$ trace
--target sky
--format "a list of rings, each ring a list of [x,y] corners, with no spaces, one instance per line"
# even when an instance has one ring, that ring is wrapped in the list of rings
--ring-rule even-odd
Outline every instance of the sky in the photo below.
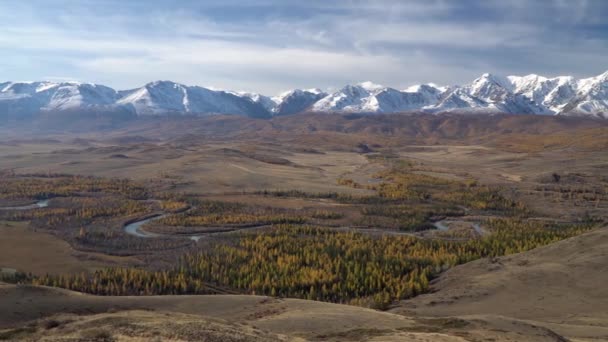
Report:
[[[131,89],[156,80],[170,80],[186,84],[241,91],[251,91],[272,95],[288,89],[316,87],[329,90],[367,80],[400,89],[416,84],[432,82],[441,85],[466,84],[486,72],[504,75],[539,74],[549,76],[568,75],[585,78],[608,71],[608,0],[385,0],[367,1],[345,0],[212,0],[204,1],[53,0],[0,1],[0,81],[66,80],[99,83],[119,89]]]

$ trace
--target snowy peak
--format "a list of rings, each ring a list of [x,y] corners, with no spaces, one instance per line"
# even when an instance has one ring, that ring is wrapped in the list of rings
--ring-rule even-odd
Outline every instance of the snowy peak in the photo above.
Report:
[[[608,71],[598,76],[584,79],[577,82],[579,93],[589,93],[593,92],[594,93],[599,94],[606,90],[606,84],[608,84]]]
[[[366,103],[368,101],[372,91],[376,91],[374,87],[367,87],[371,89],[371,91],[360,85],[348,85],[333,93],[326,96],[315,103],[312,109],[316,111],[324,112],[329,111],[344,111],[348,112],[363,111]]]
[[[473,96],[483,99],[489,102],[499,102],[503,100],[507,94],[512,93],[513,87],[508,78],[487,73],[473,81],[473,82],[469,87],[469,93]]]
[[[603,73],[595,77],[590,78],[593,79],[597,82],[604,82],[608,81],[608,70]]]
[[[414,85],[409,87],[404,90],[403,91],[403,92],[412,93],[420,92],[429,93],[434,93],[439,94],[445,92],[447,89],[447,87],[441,87],[431,83],[427,84]]]
[[[430,85],[419,85],[410,87],[405,91],[400,91],[390,87],[386,87],[368,82],[364,82],[354,85],[348,85],[318,101],[313,107],[313,110],[322,112],[331,111],[353,112],[376,113],[383,113],[400,112],[412,110],[422,109],[427,106],[436,104],[440,96],[445,91]]]
[[[309,89],[305,90],[295,89],[283,93],[276,97],[272,98],[276,105],[272,110],[273,115],[277,116],[294,114],[308,110],[315,103],[327,95],[319,89]]]
[[[312,94],[319,95],[327,95],[324,91],[318,88],[313,88],[309,89],[305,89],[304,91]]]
[[[254,117],[266,117],[270,115],[263,102],[263,98],[258,97],[256,102],[253,94],[241,94],[230,92],[212,90],[196,86],[187,86],[169,81],[158,81],[147,84],[141,88],[120,92],[121,97],[116,103],[132,106],[138,115],[195,114],[227,114],[246,115]]]
[[[428,89],[422,85],[417,92],[401,92],[391,88],[387,88],[378,93],[373,96],[380,111],[386,113],[419,109],[437,102],[440,93],[434,92],[433,89]]]
[[[442,94],[446,93],[450,89],[446,87],[440,87],[433,84],[425,84],[421,85],[411,86],[402,92],[409,94],[418,94],[416,95],[411,95],[414,97],[420,97],[420,101],[424,106],[428,106],[434,104],[438,102]]]
[[[248,92],[237,92],[235,93],[231,93],[233,94],[240,97],[244,97],[250,99],[251,101],[260,105],[264,108],[269,112],[273,111],[277,104],[272,98],[260,94]]]
[[[516,93],[521,93],[526,95],[532,98],[533,97],[540,92],[544,94],[543,88],[549,83],[547,78],[533,74],[525,76],[508,76],[507,78],[511,83],[513,88],[512,91]]]
[[[481,108],[486,108],[491,106],[481,100],[471,95],[463,88],[454,88],[445,92],[440,98],[438,102],[434,105],[428,107],[429,110],[438,112],[459,110]]]
[[[120,93],[121,97],[117,102],[122,105],[131,105],[135,110],[138,115],[156,115],[168,112],[181,112],[185,113],[189,111],[189,100],[186,87],[180,84],[168,81],[156,81],[147,84],[140,88],[122,92]]]
[[[377,84],[374,83],[370,81],[367,81],[359,83],[356,85],[370,92],[378,91],[385,88],[384,86]]]
[[[418,109],[427,104],[426,97],[434,95],[422,95],[418,92],[409,93],[400,91],[393,88],[387,87],[370,82],[362,82],[354,85],[347,85],[338,91],[328,95],[315,103],[312,109],[316,111],[333,111],[352,112],[375,113],[385,113],[396,112],[414,109]],[[420,87],[426,92],[429,89]]]
[[[44,82],[7,82],[0,85],[0,93],[3,98],[9,98],[30,97],[36,94],[60,85],[58,83]]]
[[[585,115],[589,115],[599,117],[608,118],[608,71],[598,76],[580,80],[577,82],[574,90],[575,94],[569,102],[562,107],[560,114]]]
[[[4,117],[16,119],[27,118],[42,112],[49,112],[86,109],[100,111],[112,111],[116,109],[116,102],[118,98],[117,92],[113,89],[105,86],[93,84],[72,82],[9,82],[0,84],[0,118]]]
[[[400,91],[368,81],[344,86],[340,89],[328,94],[319,89],[294,89],[273,97],[265,96],[257,93],[224,91],[196,86],[189,86],[169,81],[155,81],[135,89],[120,91],[101,85],[75,82],[0,82],[0,119],[28,119],[42,113],[67,111],[84,113],[88,110],[99,114],[118,110],[135,115],[185,115],[233,114],[259,118],[294,114],[306,111],[328,112],[389,113],[409,111],[421,111],[430,113],[451,112],[481,112],[496,113],[580,115],[603,117],[608,117],[608,71],[597,76],[581,79],[565,76],[551,78],[533,74],[522,76],[503,76],[487,73],[463,86],[442,87],[432,84],[415,85]]]
[[[608,96],[603,90],[602,84],[606,84],[607,73],[599,76],[581,80],[577,80],[569,76],[561,76],[553,78],[549,78],[533,74],[522,76],[513,76],[503,77],[498,75],[486,74],[475,80],[470,85],[460,88],[465,91],[458,92],[458,100],[451,96],[445,96],[435,108],[443,110],[485,108],[508,113],[553,114],[583,114],[604,113],[608,108],[605,101]],[[470,103],[471,107],[462,107],[466,103]],[[454,108],[449,108],[449,103],[453,103]]]
[[[54,87],[45,88],[45,91],[53,89],[54,91],[48,104],[42,109],[51,110],[56,110],[77,109],[85,107],[94,107],[113,106],[117,98],[117,93],[114,89],[100,85],[90,84],[75,84],[65,84]]]

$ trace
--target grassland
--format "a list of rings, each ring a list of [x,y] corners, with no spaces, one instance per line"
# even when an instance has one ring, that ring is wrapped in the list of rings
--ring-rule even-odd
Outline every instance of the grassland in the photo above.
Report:
[[[521,252],[579,234],[600,225],[601,218],[588,216],[584,222],[559,225],[538,220],[525,221],[532,213],[523,202],[506,197],[502,188],[482,185],[470,177],[462,180],[442,178],[421,173],[413,162],[399,158],[382,159],[376,157],[367,159],[381,165],[383,170],[372,176],[379,181],[366,186],[342,176],[338,183],[374,194],[309,193],[298,191],[264,191],[254,193],[251,203],[211,201],[196,194],[175,194],[161,184],[156,189],[131,180],[61,175],[18,175],[7,173],[3,180],[2,198],[13,200],[51,199],[49,208],[2,211],[5,219],[30,221],[30,225],[65,239],[77,250],[115,255],[137,255],[143,263],[153,255],[157,266],[135,269],[109,268],[86,274],[48,275],[31,278],[34,284],[55,286],[104,295],[196,294],[231,292],[302,298],[386,308],[395,301],[428,292],[430,281],[449,268],[475,259]],[[351,210],[358,209],[363,219],[354,222],[340,209],[328,210],[293,209],[254,205],[255,197],[324,199]],[[421,232],[433,229],[433,222],[446,217],[461,218],[474,215],[488,234],[484,236],[455,237]],[[145,230],[157,234],[150,238],[128,235],[120,223],[135,217],[146,217],[164,210],[166,216],[144,226]],[[405,232],[403,236],[366,237],[366,229],[389,232]],[[184,234],[197,234],[208,238],[201,244],[184,238]],[[245,230],[252,228],[264,228],[251,233],[221,234],[233,230]],[[346,225],[331,224],[338,219],[346,220]]]
[[[75,250],[65,241],[51,234],[38,231],[29,227],[27,222],[6,222],[0,222],[0,248],[3,252],[0,256],[0,268],[8,268],[25,271],[41,276],[45,274],[70,274],[88,272],[110,266],[139,265],[140,263],[135,258],[110,256],[102,253],[88,253]]]
[[[159,339],[165,341],[199,340],[212,341],[349,341],[437,341],[456,342],[492,339],[497,342],[518,340],[545,342],[561,339],[600,341],[605,334],[597,321],[593,325],[554,324],[536,320],[520,320],[502,316],[482,315],[442,318],[438,317],[409,317],[400,314],[376,311],[359,307],[293,299],[278,299],[256,296],[168,296],[100,297],[52,288],[8,285],[0,285],[0,304],[7,314],[0,316],[0,339],[58,341],[69,339],[137,341]]]
[[[311,315],[320,314],[316,307],[282,309],[279,304],[258,311],[245,308],[240,314],[257,316],[255,326],[243,327],[202,318],[180,300],[168,310],[181,313],[188,335],[192,324],[209,324],[213,331],[224,331],[237,340],[307,339],[318,340],[454,340],[484,337],[501,339],[497,331],[524,335],[535,341],[551,340],[553,328],[544,324],[535,332],[535,323],[485,317],[451,321],[442,318],[447,311],[463,316],[468,292],[444,280],[459,269],[518,253],[583,234],[604,225],[608,217],[608,188],[605,126],[584,121],[515,118],[473,119],[392,117],[380,118],[298,116],[291,121],[254,122],[254,131],[237,118],[212,118],[197,127],[198,120],[157,123],[107,132],[0,142],[0,207],[26,204],[49,198],[49,207],[30,210],[0,210],[0,267],[35,273],[33,278],[24,275],[22,280],[108,295],[236,293],[300,298],[353,304],[435,317],[380,327],[365,326],[355,318],[365,309],[353,308],[352,316],[335,318],[334,324],[346,322],[343,330],[316,320],[317,335],[306,331]],[[149,335],[128,334],[160,321],[159,337],[178,339],[184,336],[166,334],[172,329],[162,313],[130,312],[115,315],[128,329],[115,331],[123,339],[145,338]],[[98,323],[114,317],[107,305],[79,323],[78,315],[58,319],[67,329],[49,331],[57,336],[77,338],[80,324],[107,331],[115,325]],[[163,213],[167,215],[140,228],[161,235],[144,239],[124,232],[125,223]],[[133,298],[118,311],[162,308],[160,296],[149,301]],[[23,331],[5,332],[35,339],[45,334],[45,323],[41,321]],[[506,313],[533,321],[542,316],[539,311],[526,317],[505,309],[487,315]],[[113,297],[74,303],[75,307],[107,302],[116,305]],[[495,290],[476,283],[476,299]],[[492,279],[493,264],[476,276]],[[63,314],[50,303],[43,315]],[[534,273],[552,270],[545,260]],[[508,300],[487,303],[498,308],[509,305]],[[458,303],[454,310],[434,303]],[[439,290],[439,298],[419,294]],[[268,299],[273,303],[296,302],[289,299]],[[382,321],[384,316],[372,314],[368,319]],[[198,241],[187,239],[192,234],[200,235]],[[219,309],[209,314],[224,318]],[[25,258],[36,249],[36,258]],[[456,298],[444,299],[453,290]],[[419,310],[418,305],[439,311]]]

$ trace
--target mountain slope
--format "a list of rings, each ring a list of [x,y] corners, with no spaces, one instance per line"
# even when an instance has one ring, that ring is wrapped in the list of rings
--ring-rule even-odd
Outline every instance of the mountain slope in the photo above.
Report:
[[[338,91],[328,95],[314,104],[312,108],[314,111],[329,112],[335,111],[348,112],[377,113],[388,113],[420,109],[426,106],[436,103],[441,93],[441,90],[429,85],[421,85],[416,87],[412,87],[405,91],[401,91],[368,82],[364,82],[356,85],[348,85]]]
[[[185,114],[229,114],[244,115],[252,117],[268,117],[269,113],[262,103],[253,101],[250,97],[237,95],[233,93],[222,91],[216,91],[197,86],[191,87],[168,81],[157,81],[147,84],[143,87],[127,91],[120,92],[120,99],[116,102],[119,104],[132,106],[138,115]]]
[[[101,297],[47,287],[0,285],[0,302],[8,314],[0,316],[0,337],[6,340],[49,341],[105,341],[109,340],[130,341],[166,340],[171,341],[217,341],[240,342],[283,341],[331,341],[340,342],[363,341],[457,342],[485,340],[498,341],[564,341],[551,330],[533,322],[521,322],[503,318],[502,322],[489,317],[443,317],[439,318],[411,317],[354,306],[285,298],[276,298],[247,295],[167,296],[114,297],[108,296]]]
[[[135,89],[120,91],[101,85],[71,82],[42,82],[0,83],[0,118],[14,120],[35,118],[42,113],[53,113],[65,111],[76,111],[101,113],[108,112],[130,112],[139,116],[160,115],[184,115],[231,114],[259,118],[296,114],[304,111],[360,113],[391,113],[411,111],[421,111],[429,113],[455,112],[464,113],[498,113],[590,116],[600,118],[608,118],[608,71],[598,76],[579,80],[568,76],[549,78],[533,74],[525,76],[502,76],[486,73],[465,86],[438,87],[432,84],[412,86],[402,91],[368,82],[345,86],[329,95],[318,89],[301,90],[296,89],[271,97],[255,93],[214,90],[196,86],[187,86],[169,81],[156,81]]]
[[[408,315],[413,313],[424,316],[467,315],[474,313],[478,315],[507,316],[522,320],[531,320],[551,323],[556,332],[585,340],[605,340],[608,336],[608,314],[605,309],[608,304],[608,290],[603,286],[597,286],[608,282],[608,255],[605,251],[608,247],[608,228],[601,228],[591,232],[523,253],[496,258],[482,259],[458,266],[442,274],[432,285],[434,291],[402,302],[400,306],[390,311]]]
[[[475,80],[471,84],[460,87],[454,87],[444,92],[436,104],[425,108],[431,112],[454,111],[484,111],[505,113],[530,114],[586,115],[600,117],[605,117],[608,112],[608,71],[600,76],[579,80],[566,76],[548,78],[536,75],[502,77],[497,75],[485,74]]]
[[[245,92],[237,92],[232,94],[236,95],[236,96],[248,98],[255,103],[259,104],[267,110],[268,112],[272,112],[277,105],[273,99],[267,96],[262,95],[257,93]]]
[[[18,83],[8,82],[0,84],[0,116],[9,119],[27,119],[41,112],[50,112],[76,110],[109,111],[118,110],[120,105],[116,103],[119,94],[113,89],[102,85],[71,82],[58,83],[48,82],[22,82]]]
[[[583,115],[588,114],[604,118],[608,117],[608,71],[603,74],[598,76],[580,80],[576,83],[577,87],[577,93],[563,108],[562,112],[577,115]]]
[[[276,105],[273,109],[273,114],[277,116],[295,114],[307,110],[314,104],[321,99],[327,96],[327,94],[318,89],[300,90],[302,89],[296,89],[285,92],[278,96],[273,98],[272,99]]]

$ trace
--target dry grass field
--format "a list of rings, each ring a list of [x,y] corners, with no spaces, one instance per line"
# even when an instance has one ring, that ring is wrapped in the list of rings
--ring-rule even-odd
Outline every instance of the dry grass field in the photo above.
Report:
[[[455,268],[446,272],[433,285],[433,292],[404,302],[390,311],[408,316],[430,316],[434,317],[455,316],[471,319],[483,318],[498,321],[507,321],[509,317],[515,321],[527,323],[532,322],[537,325],[548,328],[572,341],[603,341],[608,339],[608,293],[606,288],[598,285],[606,282],[608,275],[607,263],[608,259],[608,228],[601,229],[530,251],[525,253],[491,259],[478,260]]]
[[[416,316],[382,312],[357,307],[310,301],[252,296],[167,296],[145,297],[97,297],[52,288],[6,285],[0,285],[0,303],[7,314],[0,319],[0,338],[30,341],[55,341],[68,339],[101,341],[106,340],[135,341],[155,340],[170,341],[418,341],[515,341],[554,341],[569,338],[574,341],[602,341],[606,336],[604,330],[583,325],[557,324],[483,314],[459,317],[455,315],[448,317]]]
[[[237,143],[217,144],[210,145],[204,144],[185,148],[167,143],[149,144],[133,144],[125,146],[98,144],[87,147],[57,143],[51,144],[15,144],[10,146],[0,145],[0,169],[12,169],[19,173],[64,173],[126,178],[141,180],[159,179],[172,181],[176,183],[175,191],[182,191],[204,193],[217,193],[251,191],[269,189],[295,189],[313,192],[334,191],[353,193],[358,191],[337,184],[337,178],[346,173],[361,173],[368,176],[375,170],[366,170],[367,160],[361,154],[350,152],[330,151],[310,153],[302,152],[292,152],[288,149],[270,148],[258,146],[254,149]]]
[[[0,175],[27,175],[43,182],[46,175],[66,174],[128,179],[147,187],[151,197],[137,200],[119,192],[76,192],[52,200],[49,210],[87,209],[89,220],[63,222],[61,227],[40,228],[49,218],[27,221],[0,221],[0,268],[36,274],[84,274],[105,267],[136,266],[155,270],[172,264],[183,253],[221,243],[231,247],[239,237],[267,233],[268,224],[241,232],[210,234],[196,242],[177,236],[146,240],[124,234],[123,223],[141,216],[160,213],[165,200],[188,214],[204,203],[243,204],[245,209],[218,212],[248,218],[256,213],[290,216],[315,213],[329,218],[309,219],[306,224],[375,237],[407,236],[432,241],[474,240],[493,233],[488,222],[502,215],[523,215],[528,222],[606,223],[608,219],[608,126],[604,121],[522,116],[470,117],[396,115],[392,116],[320,115],[311,114],[268,120],[222,117],[143,121],[102,132],[90,130],[29,135],[7,132],[0,140]],[[603,286],[608,280],[608,230],[603,228],[523,253],[477,260],[452,268],[431,282],[431,293],[393,303],[383,312],[352,305],[247,295],[153,296],[94,296],[55,288],[0,284],[0,340],[209,341],[608,341],[608,295]],[[381,220],[364,222],[366,209],[380,211],[391,202],[372,203],[343,200],[347,198],[377,199],[382,174],[396,165],[410,175],[429,177],[440,190],[441,180],[453,181],[456,188],[464,183],[498,188],[503,198],[525,205],[529,212],[511,214],[490,208],[473,210],[457,204],[448,208],[463,213],[441,213],[425,218],[449,223],[450,230],[400,231]],[[92,214],[98,203],[129,206],[132,210],[99,218]],[[155,227],[159,232],[186,229],[194,231],[215,230],[216,225],[185,227]],[[395,205],[399,215],[420,204],[418,197]],[[32,198],[6,198],[3,203],[31,203]],[[198,220],[221,221],[222,215],[210,218],[199,212]],[[424,203],[416,209],[431,207],[435,202]],[[471,227],[481,221],[481,233]],[[79,228],[84,221],[91,232]],[[279,194],[296,189],[293,195]]]
[[[554,215],[580,217],[586,212],[604,215],[608,206],[606,198],[585,204],[574,196],[555,194],[555,187],[547,186],[556,183],[552,178],[553,173],[562,177],[556,187],[566,189],[596,190],[604,192],[608,189],[608,155],[604,150],[586,151],[563,149],[542,151],[534,153],[505,151],[499,148],[474,145],[457,146],[412,146],[401,149],[398,153],[403,157],[420,164],[418,172],[448,179],[470,177],[484,184],[500,185],[511,189],[513,195],[523,200],[533,209],[539,213],[550,216]],[[548,201],[551,205],[547,206]]]
[[[9,268],[39,275],[89,272],[104,267],[115,266],[136,265],[141,263],[133,258],[111,256],[99,253],[88,253],[74,250],[68,243],[51,234],[37,231],[29,227],[27,223],[19,222],[0,222],[0,268]]]

